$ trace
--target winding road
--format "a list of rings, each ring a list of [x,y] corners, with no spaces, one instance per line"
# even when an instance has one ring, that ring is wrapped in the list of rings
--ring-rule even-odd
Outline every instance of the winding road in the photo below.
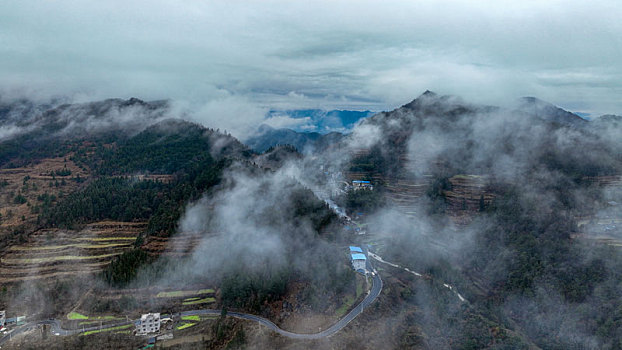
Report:
[[[228,312],[227,316],[258,322],[281,335],[291,338],[298,339],[318,339],[332,336],[343,328],[360,314],[375,300],[382,290],[382,281],[378,274],[374,274],[372,277],[373,284],[371,289],[367,296],[354,308],[346,315],[330,327],[318,333],[296,333],[284,330],[280,328],[275,324],[269,320],[261,317],[249,314],[234,312]],[[183,312],[179,314],[180,316],[201,315],[220,315],[222,310],[207,309],[202,310],[195,310]]]
[[[379,255],[375,254],[370,251],[368,251],[368,256],[370,256],[374,259],[380,262],[399,269],[402,269],[418,277],[424,277],[424,275],[415,271],[413,271],[405,267],[386,261],[381,257]],[[453,286],[446,283],[442,283],[443,286],[448,289],[452,292],[458,297],[461,302],[467,302],[467,301]]]
[[[253,321],[263,325],[283,336],[295,339],[318,339],[332,336],[341,330],[349,323],[364,311],[378,296],[382,290],[383,283],[379,275],[375,271],[372,275],[372,287],[365,298],[347,314],[330,327],[317,333],[296,333],[284,330],[280,328],[270,320],[254,315],[232,311],[228,312],[227,316]],[[97,326],[68,330],[62,328],[59,320],[55,319],[48,319],[46,320],[34,321],[18,327],[14,329],[8,334],[0,338],[0,347],[11,338],[41,325],[49,325],[51,329],[51,333],[55,335],[64,336],[79,334],[85,332],[122,326],[130,324],[136,324],[138,320],[125,321],[113,324],[108,324],[104,326]],[[175,314],[175,316],[212,315],[220,315],[222,310],[214,309],[200,309],[187,311]],[[373,272],[373,267],[369,269]]]

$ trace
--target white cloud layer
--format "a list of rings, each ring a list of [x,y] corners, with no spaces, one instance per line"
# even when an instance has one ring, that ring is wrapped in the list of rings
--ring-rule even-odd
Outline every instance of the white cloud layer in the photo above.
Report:
[[[211,2],[195,0],[171,1],[156,0],[122,1],[42,1],[24,0],[0,2],[0,89],[7,95],[26,92],[40,96],[65,95],[86,99],[135,96],[144,99],[170,98],[195,103],[239,97],[261,108],[322,108],[391,109],[412,99],[426,89],[461,95],[470,100],[495,103],[525,95],[533,95],[573,110],[592,113],[622,113],[622,59],[622,8],[617,0],[573,1],[312,1],[233,1]]]

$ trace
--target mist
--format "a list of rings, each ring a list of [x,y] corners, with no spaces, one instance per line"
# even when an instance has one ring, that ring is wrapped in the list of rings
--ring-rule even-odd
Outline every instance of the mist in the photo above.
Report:
[[[577,232],[576,219],[600,210],[612,210],[605,203],[613,198],[612,188],[592,184],[584,177],[613,175],[620,173],[619,139],[610,138],[617,130],[594,132],[591,125],[586,128],[558,125],[520,110],[474,105],[457,98],[426,93],[411,103],[389,113],[381,113],[366,121],[352,133],[350,143],[361,145],[385,161],[402,163],[397,169],[383,176],[386,185],[399,186],[393,183],[429,181],[428,194],[410,201],[408,215],[402,205],[390,199],[384,208],[370,214],[366,220],[384,258],[454,285],[470,302],[469,312],[477,312],[482,296],[497,298],[503,295],[502,314],[482,314],[494,320],[499,318],[516,321],[533,342],[543,347],[566,346],[591,349],[611,347],[610,339],[595,336],[593,325],[585,325],[585,310],[594,308],[597,298],[591,297],[607,286],[607,293],[621,293],[619,286],[611,289],[617,279],[616,268],[605,268],[602,261],[619,262],[620,254],[588,242],[571,240],[570,235]],[[441,339],[430,338],[432,348],[448,348],[447,340],[473,336],[461,323],[452,323],[436,306],[440,297],[437,291],[417,292],[412,302],[424,311],[423,324],[430,322],[443,329]],[[470,203],[454,204],[447,199],[452,192],[454,175],[466,174],[484,183],[473,188],[467,198],[480,206],[479,210],[469,210]],[[588,270],[594,280],[574,291],[562,286],[569,280],[578,280]],[[518,278],[525,265],[535,279],[521,281],[512,288],[512,278]],[[542,260],[523,260],[527,249],[539,251],[533,258]],[[525,239],[539,241],[540,247],[525,245]],[[452,311],[453,317],[464,317],[463,311]],[[357,135],[365,136],[361,142],[355,139]],[[492,200],[483,200],[484,196],[493,196]]]

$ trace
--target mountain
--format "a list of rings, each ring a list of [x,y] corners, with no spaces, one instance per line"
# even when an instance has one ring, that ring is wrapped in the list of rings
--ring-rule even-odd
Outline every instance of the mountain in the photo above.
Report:
[[[622,116],[610,114],[607,114],[593,120],[592,124],[599,126],[606,127],[616,127],[614,128],[622,127]]]
[[[575,114],[547,102],[538,99],[534,97],[523,97],[518,102],[516,109],[518,110],[548,121],[558,123],[569,125],[577,127],[582,127],[587,125],[588,121]]]
[[[245,144],[257,152],[263,152],[274,146],[281,145],[291,145],[301,152],[306,153],[320,151],[330,145],[342,139],[343,135],[337,132],[333,132],[325,134],[321,134],[316,132],[298,132],[287,128],[276,129],[263,124],[258,129],[255,135],[245,140]]]
[[[32,136],[47,138],[52,136],[86,134],[93,132],[100,134],[108,132],[117,132],[128,134],[139,132],[149,125],[170,117],[169,112],[169,105],[167,101],[157,101],[147,102],[134,98],[126,100],[120,99],[111,99],[95,102],[72,104],[36,104],[30,101],[22,100],[0,106],[0,134],[0,140],[13,138],[28,133]]]
[[[395,175],[408,167],[413,171],[419,173],[432,170],[430,166],[440,171],[437,167],[475,174],[488,173],[495,164],[495,157],[509,157],[514,160],[508,163],[527,167],[536,157],[550,157],[550,153],[560,149],[552,146],[559,141],[558,133],[568,129],[568,138],[572,138],[565,147],[573,144],[583,150],[600,149],[599,136],[587,129],[590,122],[551,104],[534,98],[524,98],[518,108],[512,109],[469,103],[456,96],[443,96],[427,91],[414,100],[390,112],[382,112],[362,121],[361,126],[375,130],[373,139],[377,140],[375,154],[382,157],[376,159],[379,171]],[[569,159],[561,159],[559,154],[554,157],[569,168],[582,164],[587,169],[589,160],[602,164],[607,163],[617,169],[614,153],[607,143],[607,152],[601,153],[598,157],[611,159],[605,163],[594,154],[585,154],[581,160],[578,154],[583,154],[577,148],[564,150]],[[605,171],[599,166],[593,166],[592,172]]]

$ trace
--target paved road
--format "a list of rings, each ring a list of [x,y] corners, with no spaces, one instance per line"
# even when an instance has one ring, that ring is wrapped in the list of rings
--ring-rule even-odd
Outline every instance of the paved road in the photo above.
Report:
[[[381,278],[377,273],[373,273],[372,280],[372,287],[367,296],[353,309],[346,315],[330,327],[317,333],[296,333],[284,330],[280,328],[270,320],[254,315],[236,312],[232,311],[227,313],[228,316],[257,322],[282,335],[290,338],[299,339],[318,339],[332,336],[339,331],[360,314],[376,299],[382,290],[383,284]],[[10,335],[6,335],[0,339],[0,347],[12,337],[43,324],[50,325],[52,334],[63,336],[73,335],[88,331],[111,328],[135,323],[139,320],[126,321],[113,324],[108,324],[100,328],[100,326],[87,327],[82,329],[66,330],[61,328],[60,321],[52,319],[30,322],[25,325],[15,328]],[[199,310],[192,310],[179,313],[175,316],[210,315],[220,315],[222,310],[212,309],[203,309]],[[368,268],[373,271],[371,265],[368,259]]]
[[[13,329],[10,333],[0,338],[0,346],[2,346],[5,342],[18,335],[29,330],[36,328],[41,325],[49,325],[50,327],[51,334],[56,335],[65,336],[78,334],[83,332],[110,328],[134,323],[139,320],[131,321],[125,321],[113,324],[108,324],[101,326],[96,326],[86,327],[78,329],[68,330],[61,328],[60,320],[52,319],[47,319],[49,320],[35,321],[31,322]]]

